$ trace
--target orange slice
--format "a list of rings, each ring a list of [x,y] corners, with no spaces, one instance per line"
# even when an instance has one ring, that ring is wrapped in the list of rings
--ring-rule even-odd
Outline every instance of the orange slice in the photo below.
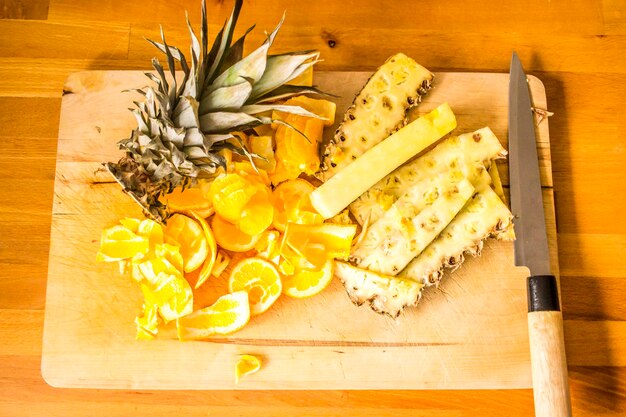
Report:
[[[259,256],[270,261],[274,261],[280,255],[279,252],[280,235],[278,231],[270,230],[271,231],[266,231],[261,234],[259,241],[255,244],[254,248],[257,252],[257,256]]]
[[[271,201],[271,192],[265,185],[260,185],[257,192],[251,199],[241,212],[241,217],[237,223],[237,227],[243,232],[252,236],[260,234],[268,228],[272,223],[275,211]]]
[[[204,218],[199,214],[194,211],[190,211],[191,214],[201,226],[208,246],[208,253],[205,260],[197,280],[195,287],[197,289],[208,279],[211,274],[215,264],[217,255],[217,244],[213,233],[210,227]]]
[[[273,264],[264,259],[252,257],[242,260],[235,266],[231,272],[228,283],[230,292],[241,291],[248,291],[251,315],[257,315],[267,311],[280,295],[282,290],[282,284],[279,272]]]
[[[322,269],[315,271],[304,269],[296,270],[294,275],[283,277],[283,293],[288,296],[295,298],[306,298],[317,294],[327,287],[332,280],[333,276],[334,261],[328,258]]]
[[[267,172],[272,172],[276,166],[276,162],[274,154],[273,135],[273,130],[270,135],[256,136],[249,136],[248,141],[248,146],[251,152],[265,159],[258,158],[254,160],[256,167]]]
[[[254,247],[260,238],[260,235],[252,236],[242,232],[233,224],[223,219],[223,218],[216,214],[213,217],[211,221],[211,227],[218,245],[223,248],[235,252],[245,252],[254,248]]]
[[[332,258],[347,259],[350,253],[351,244],[356,232],[356,225],[343,225],[326,223],[314,225],[302,225],[289,223],[285,233],[285,241],[292,247],[304,253],[307,246],[315,248],[319,245],[324,247],[328,257]]]
[[[121,225],[117,225],[103,230],[101,237],[101,243],[99,252],[97,253],[96,260],[99,261],[111,262],[131,258],[139,254],[144,254],[148,252],[149,248],[149,242],[147,238],[136,234],[127,228]]]
[[[261,360],[257,357],[253,355],[245,354],[244,355],[240,355],[235,368],[235,383],[238,384],[240,379],[244,376],[253,374],[259,371],[261,367]]]
[[[225,219],[235,224],[241,217],[242,212],[244,208],[257,191],[257,187],[244,177],[236,173],[231,173],[218,176],[213,182],[210,188],[210,194],[212,203],[216,213]]]
[[[123,226],[130,230],[134,233],[137,233],[138,228],[140,223],[141,223],[141,220],[136,218],[130,218],[126,217],[128,218],[121,219],[120,222]]]
[[[274,206],[276,210],[272,224],[279,231],[284,232],[288,222],[306,224],[310,222],[321,223],[323,219],[311,206],[309,209],[310,204],[310,200],[307,196],[316,188],[308,182],[302,179],[293,179],[281,183],[274,191],[272,196]]]
[[[171,193],[166,195],[165,198],[168,206],[172,211],[179,212],[189,211],[192,210],[203,217],[211,216],[212,208],[211,200],[205,197],[202,187],[204,183],[209,184],[205,181],[201,181],[196,187],[187,188],[183,191],[181,186],[176,188]]]
[[[322,140],[323,126],[323,121],[319,119],[306,117],[292,114],[288,114],[284,121],[290,126],[278,125],[275,136],[276,146],[276,159],[281,162],[287,171],[296,170],[312,175],[318,170],[320,162],[318,151],[318,142]]]
[[[167,220],[167,224],[164,229],[165,235],[172,239],[180,245],[180,252],[184,261],[184,272],[188,273],[194,271],[202,265],[209,254],[209,250],[208,243],[201,225],[193,219],[183,214],[174,214]]]
[[[250,318],[250,308],[248,298],[248,293],[244,291],[240,291],[222,296],[212,305],[194,312],[177,320],[178,336],[180,340],[185,340],[204,339],[216,334],[226,334],[234,332],[244,327],[248,322]]]

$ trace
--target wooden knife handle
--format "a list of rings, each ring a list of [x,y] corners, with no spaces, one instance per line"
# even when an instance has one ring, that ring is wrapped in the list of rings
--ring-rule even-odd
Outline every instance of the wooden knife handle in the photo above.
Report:
[[[528,297],[529,305],[528,322],[533,386],[536,417],[572,417],[564,342],[562,314],[561,315],[555,276],[547,275],[545,276],[533,276],[528,279]]]

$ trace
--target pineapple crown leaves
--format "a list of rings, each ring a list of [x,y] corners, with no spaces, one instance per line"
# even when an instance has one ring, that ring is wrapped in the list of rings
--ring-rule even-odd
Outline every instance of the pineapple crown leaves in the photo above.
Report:
[[[107,163],[107,167],[121,185],[144,209],[154,220],[163,221],[167,216],[167,207],[158,200],[178,186],[187,187],[198,178],[206,178],[215,175],[219,167],[226,168],[226,159],[218,153],[223,149],[230,149],[252,160],[257,156],[246,150],[243,142],[231,133],[247,130],[260,125],[279,122],[265,115],[273,110],[312,117],[319,117],[298,106],[276,104],[277,101],[301,94],[325,94],[313,87],[285,85],[321,60],[317,51],[306,51],[272,55],[268,52],[285,18],[284,14],[275,29],[268,34],[262,45],[244,57],[243,53],[245,38],[255,27],[251,27],[233,43],[233,34],[244,0],[236,0],[232,11],[209,50],[206,4],[203,0],[199,40],[187,16],[186,21],[191,41],[189,62],[180,49],[167,43],[161,26],[161,42],[147,40],[164,54],[167,62],[167,72],[157,58],[151,59],[155,73],[145,73],[154,84],[137,90],[144,98],[144,102],[135,102],[135,108],[131,110],[137,122],[137,127],[129,138],[118,142],[125,155],[118,163]],[[177,62],[182,70],[182,79],[176,77]]]

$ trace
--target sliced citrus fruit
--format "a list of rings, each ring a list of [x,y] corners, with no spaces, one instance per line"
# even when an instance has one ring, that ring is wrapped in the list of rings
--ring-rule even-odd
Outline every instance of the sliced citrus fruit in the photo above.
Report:
[[[315,271],[303,269],[296,270],[294,274],[283,278],[283,293],[291,297],[298,298],[306,298],[317,294],[327,287],[332,280],[333,276],[334,260],[328,259],[322,269]]]
[[[139,224],[137,230],[137,234],[148,239],[150,247],[154,247],[154,245],[163,243],[163,230],[161,225],[153,220],[149,219],[143,219]]]
[[[211,227],[218,245],[224,249],[236,252],[245,252],[254,248],[260,237],[260,235],[252,236],[242,232],[233,224],[216,214],[213,217],[211,221]]]
[[[244,376],[253,374],[259,371],[261,367],[261,360],[257,356],[246,354],[239,356],[235,369],[235,381],[237,385],[240,379]]]
[[[276,300],[280,296],[282,289],[282,284],[279,272],[274,265],[265,259],[253,257],[242,260],[232,270],[228,281],[229,291],[233,292],[242,290],[248,292],[249,296],[250,309],[251,315],[257,315],[266,311]]]
[[[259,256],[271,261],[273,261],[280,255],[279,252],[280,235],[278,231],[273,230],[269,230],[262,233],[259,240],[255,245],[254,248],[257,252],[257,256]]]
[[[228,221],[235,223],[240,219],[243,209],[257,191],[255,185],[242,176],[236,173],[230,173],[218,176],[213,182],[210,189],[211,200],[216,213]]]
[[[270,135],[256,136],[249,136],[248,141],[248,147],[252,153],[259,155],[261,158],[255,159],[255,164],[258,168],[266,171],[267,172],[272,172],[276,166],[276,162],[274,154],[273,130]]]
[[[134,233],[136,233],[141,222],[141,220],[136,218],[127,218],[129,217],[122,219],[121,218],[120,222],[123,226],[130,230]]]
[[[210,276],[216,261],[217,253],[217,244],[213,232],[205,219],[194,211],[190,211],[190,213],[196,220],[201,225],[205,238],[207,242],[208,252],[194,288],[199,288]]]
[[[239,291],[222,296],[212,305],[194,312],[177,320],[178,336],[180,340],[185,340],[204,339],[216,334],[226,334],[231,333],[240,329],[246,325],[250,318],[250,308],[248,298],[248,293],[244,291]]]
[[[356,232],[356,225],[345,225],[331,224],[327,223],[314,225],[302,225],[289,223],[286,230],[284,239],[287,244],[295,250],[303,254],[308,252],[317,253],[320,246],[324,248],[328,257],[332,258],[347,259],[350,253],[351,244]]]
[[[254,166],[248,161],[234,162],[233,167],[233,172],[240,175],[250,181],[250,182],[262,185],[269,185],[270,181],[267,172],[258,165],[257,162],[262,162],[262,160],[257,159]]]
[[[287,125],[282,125],[278,126],[275,134],[276,148],[276,159],[280,161],[289,171],[290,168],[313,175],[318,169],[320,161],[318,151],[318,141],[321,141],[323,130],[323,121],[319,119],[291,114],[288,114],[284,120]]]
[[[149,249],[149,243],[147,238],[138,235],[122,225],[117,225],[103,230],[101,237],[101,242],[100,249],[96,257],[96,261],[102,261],[111,262],[131,258],[137,255],[146,253]]]
[[[257,192],[250,200],[242,211],[241,217],[237,223],[237,227],[243,232],[249,235],[259,235],[271,225],[275,211],[271,201],[271,193],[268,188],[264,186],[260,186]]]
[[[211,200],[205,197],[202,187],[204,183],[209,184],[207,181],[201,181],[197,186],[191,187],[184,190],[180,187],[175,188],[172,192],[164,197],[166,199],[168,207],[175,212],[182,212],[192,210],[203,217],[207,217],[211,214],[212,208]]]
[[[272,195],[273,204],[276,210],[274,216],[272,224],[279,231],[284,232],[286,227],[287,222],[307,224],[307,222],[323,222],[323,218],[312,209],[308,207],[310,204],[308,195],[316,188],[304,179],[297,179],[289,180],[282,183],[275,189]]]
[[[208,243],[201,225],[193,219],[185,215],[176,213],[167,220],[167,224],[164,229],[165,234],[179,244],[180,248],[180,252],[184,261],[184,272],[191,272],[198,268],[203,264],[209,253]]]

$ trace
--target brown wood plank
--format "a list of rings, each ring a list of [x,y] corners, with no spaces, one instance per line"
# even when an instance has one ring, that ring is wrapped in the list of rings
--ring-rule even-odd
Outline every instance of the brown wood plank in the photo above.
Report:
[[[575,66],[579,72],[599,73],[614,72],[623,73],[626,66],[626,58],[622,52],[626,47],[626,36],[619,35],[571,34],[563,33],[553,34],[549,43],[545,42],[546,34],[524,31],[514,34],[507,32],[478,32],[466,31],[434,32],[419,25],[373,28],[364,31],[358,27],[332,26],[329,22],[323,26],[300,26],[287,19],[284,31],[280,31],[272,48],[276,53],[303,49],[319,49],[324,60],[320,67],[329,70],[370,70],[376,68],[390,56],[399,51],[406,53],[431,70],[451,69],[508,72],[511,51],[517,51],[527,71],[561,71]],[[148,60],[160,53],[143,38],[160,40],[159,25],[152,23],[132,23],[129,47],[129,60]],[[189,37],[187,28],[179,22],[163,24],[167,42],[188,52]],[[274,27],[260,25],[246,37],[247,50],[252,50],[265,40],[264,30],[270,30]],[[449,45],[461,45],[468,51],[484,51],[479,54],[460,53]],[[581,62],[579,55],[580,50],[585,50],[587,59]],[[217,25],[210,25],[211,33],[215,34],[221,27]],[[377,43],[383,46],[372,50],[371,45]],[[332,39],[334,47],[328,45]],[[241,24],[241,30],[247,27]]]
[[[561,275],[560,285],[564,319],[577,320],[603,320],[626,321],[626,305],[623,301],[623,295],[626,291],[626,280],[622,277],[613,278],[609,277],[581,276],[569,276]],[[561,247],[561,257],[572,248]]]
[[[276,0],[269,5],[263,2],[245,2],[240,20],[242,28],[255,23],[264,29],[276,25],[283,10],[287,11],[287,22],[295,27],[321,25],[338,28],[349,27],[379,28],[384,27],[403,28],[422,27],[426,30],[441,31],[443,27],[448,31],[472,32],[477,31],[493,32],[502,29],[502,22],[507,22],[507,32],[556,33],[560,32],[597,34],[603,29],[600,9],[592,2],[582,0],[545,2],[538,0],[507,4],[506,8],[497,0],[482,1],[480,7],[471,7],[471,13],[465,0],[446,1],[446,8],[434,3],[421,3],[417,6],[413,3],[388,0],[370,3],[365,6],[358,0],[350,0],[339,2],[328,0],[318,1],[315,5],[315,13],[296,0]],[[49,19],[74,21],[91,20],[126,21],[152,23],[183,23],[186,9],[193,23],[200,19],[199,1],[173,2],[165,0],[153,1],[148,7],[140,2],[130,3],[118,0],[101,3],[83,2],[79,0],[51,0]],[[211,1],[207,3],[208,14],[213,23],[222,23],[230,12],[233,2]]]
[[[43,20],[47,19],[48,14],[49,0],[31,0],[27,1],[21,0],[0,0],[0,19],[22,19]]]
[[[61,52],[64,58],[99,59],[125,59],[127,56],[129,25],[117,23],[84,22],[68,24],[43,21],[26,21],[0,20],[0,38],[6,38],[10,34],[14,37],[14,41],[0,43],[0,57],[52,58],[57,58]]]

